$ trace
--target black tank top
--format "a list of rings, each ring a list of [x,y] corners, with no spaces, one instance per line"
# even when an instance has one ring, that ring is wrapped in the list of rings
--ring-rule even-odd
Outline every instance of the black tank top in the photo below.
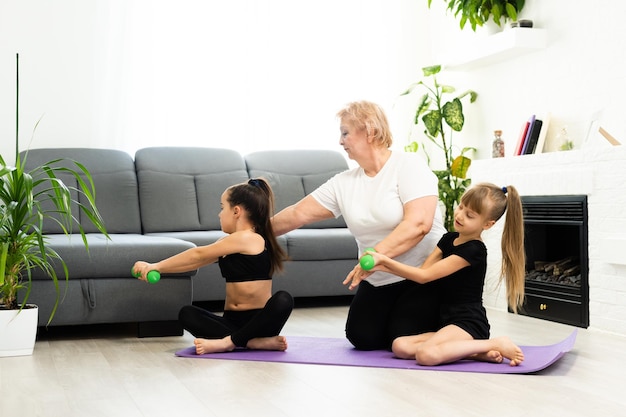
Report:
[[[270,272],[271,262],[270,256],[268,250],[264,248],[264,251],[256,255],[249,255],[237,253],[229,255],[219,258],[218,262],[222,275],[227,282],[242,282],[260,280],[271,280]]]

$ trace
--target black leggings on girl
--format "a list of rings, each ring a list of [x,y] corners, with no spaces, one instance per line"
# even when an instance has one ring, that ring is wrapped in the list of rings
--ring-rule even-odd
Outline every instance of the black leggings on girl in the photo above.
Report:
[[[246,347],[249,340],[256,338],[278,336],[292,311],[294,304],[293,298],[288,292],[278,291],[269,299],[264,308],[245,311],[224,311],[222,317],[211,312],[195,306],[184,306],[179,313],[179,321],[184,328],[197,338],[212,339],[220,339],[230,335],[233,342],[237,347]]]

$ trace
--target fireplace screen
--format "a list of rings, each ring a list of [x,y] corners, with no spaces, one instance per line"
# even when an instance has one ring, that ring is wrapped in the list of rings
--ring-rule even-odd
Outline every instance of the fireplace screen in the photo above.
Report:
[[[526,300],[521,314],[587,328],[589,324],[588,253],[587,196],[522,196],[522,202],[524,215],[526,266]]]

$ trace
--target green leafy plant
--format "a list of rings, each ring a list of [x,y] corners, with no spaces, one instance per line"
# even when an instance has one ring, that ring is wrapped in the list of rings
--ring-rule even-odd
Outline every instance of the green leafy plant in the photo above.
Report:
[[[491,19],[500,27],[502,21],[506,22],[507,20],[516,21],[519,13],[523,8],[525,4],[525,0],[444,0],[447,4],[447,10],[453,12],[455,17],[459,19],[461,30],[468,22],[474,32],[477,26],[482,26]],[[429,9],[433,0],[428,0]]]
[[[462,195],[472,180],[466,177],[471,160],[466,154],[476,149],[471,147],[464,147],[456,157],[452,139],[452,133],[461,131],[464,125],[465,119],[463,112],[462,99],[468,96],[471,104],[477,99],[477,93],[469,89],[458,96],[454,96],[456,89],[452,86],[441,84],[437,81],[436,75],[441,71],[441,65],[422,68],[425,79],[429,79],[432,83],[427,85],[424,80],[412,84],[401,96],[412,94],[417,87],[425,91],[420,100],[413,121],[416,126],[423,122],[425,127],[424,134],[427,139],[443,152],[445,163],[445,169],[433,171],[439,179],[439,198],[444,206],[444,226],[449,230],[454,230],[453,212]],[[405,146],[405,151],[416,153],[419,149],[419,145],[415,140]],[[426,147],[422,146],[430,167],[432,161]],[[448,96],[452,96],[451,100],[445,101]]]
[[[76,161],[69,161],[72,168],[65,167],[58,164],[61,159],[51,161],[28,171],[24,169],[28,152],[19,153],[19,55],[17,55],[16,122],[15,151],[15,166],[9,166],[0,154],[0,307],[4,309],[23,309],[29,298],[32,280],[32,270],[39,268],[53,281],[57,297],[48,321],[50,323],[58,307],[61,297],[59,278],[53,266],[58,262],[63,268],[65,281],[69,279],[68,268],[59,254],[46,244],[47,238],[44,232],[44,220],[56,222],[67,236],[77,227],[87,252],[88,246],[86,235],[79,221],[72,213],[72,207],[77,206],[81,213],[93,223],[97,229],[108,237],[103,221],[95,205],[95,188],[92,177],[86,167]],[[76,179],[77,187],[66,185],[59,177],[60,172]],[[18,292],[24,291],[20,305],[18,303]],[[72,197],[72,191],[82,198]]]

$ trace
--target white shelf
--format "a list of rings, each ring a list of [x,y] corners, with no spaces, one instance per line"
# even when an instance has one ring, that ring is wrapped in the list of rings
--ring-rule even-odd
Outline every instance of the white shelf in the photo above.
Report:
[[[445,54],[440,57],[440,61],[445,68],[457,70],[466,70],[497,63],[545,48],[547,44],[546,29],[528,28],[510,28],[503,31],[481,38],[475,38],[466,44],[460,45],[456,49]]]

